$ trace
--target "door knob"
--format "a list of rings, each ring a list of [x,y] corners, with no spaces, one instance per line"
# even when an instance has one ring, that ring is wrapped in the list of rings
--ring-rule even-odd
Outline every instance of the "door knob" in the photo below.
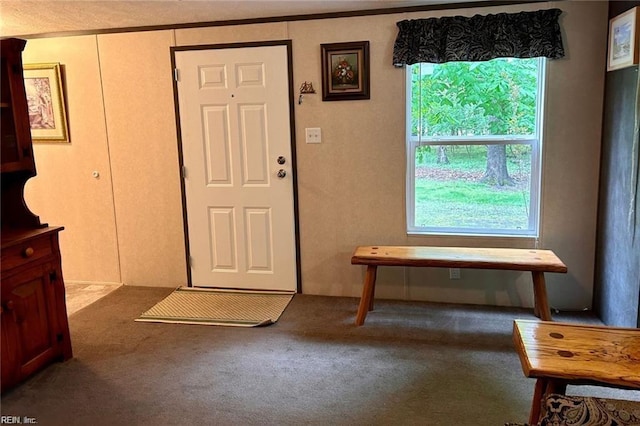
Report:
[[[286,171],[282,169],[280,169],[277,173],[278,178],[282,179],[283,178],[286,176]]]
[[[286,158],[282,156],[279,156],[277,159],[277,163],[281,165],[285,164],[286,160]]]

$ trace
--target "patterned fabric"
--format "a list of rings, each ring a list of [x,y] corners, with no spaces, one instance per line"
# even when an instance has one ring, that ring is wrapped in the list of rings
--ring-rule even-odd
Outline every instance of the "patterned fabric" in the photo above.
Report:
[[[459,16],[401,21],[397,23],[399,31],[394,46],[393,63],[396,67],[422,62],[439,63],[454,61],[485,61],[500,57],[512,57],[521,58],[544,57],[555,59],[565,57],[558,17],[563,12],[559,9],[548,9],[531,12],[522,12],[513,14],[501,13],[493,15],[476,15],[470,18]]]
[[[552,394],[547,397],[544,408],[544,416],[539,426],[640,426],[640,402],[627,401],[586,397],[575,397]]]
[[[543,407],[542,420],[536,426],[640,426],[640,402],[588,397],[579,397],[550,394],[546,399]],[[530,426],[525,423],[505,423],[505,426]]]

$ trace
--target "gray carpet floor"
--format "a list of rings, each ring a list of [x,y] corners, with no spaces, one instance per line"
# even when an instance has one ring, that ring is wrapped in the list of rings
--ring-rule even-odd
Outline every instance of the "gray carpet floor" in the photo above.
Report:
[[[524,377],[511,339],[514,318],[535,319],[529,310],[521,309],[378,300],[363,327],[353,325],[358,299],[296,295],[277,323],[268,327],[250,328],[144,323],[133,320],[169,294],[173,289],[125,286],[70,316],[70,322],[74,359],[54,364],[1,397],[1,415],[34,417],[39,425],[463,425],[502,425],[508,421],[526,421],[535,381]],[[638,393],[597,387],[569,387],[567,393],[640,400]],[[560,314],[556,320],[597,323],[595,319],[585,314]]]

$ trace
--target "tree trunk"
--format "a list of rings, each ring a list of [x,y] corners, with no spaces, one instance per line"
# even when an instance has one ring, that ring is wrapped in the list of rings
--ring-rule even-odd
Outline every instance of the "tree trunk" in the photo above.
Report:
[[[446,146],[438,146],[437,149],[437,163],[440,164],[449,164],[449,161],[446,150]]]
[[[514,185],[514,180],[508,175],[506,156],[506,145],[488,145],[487,160],[487,165],[485,173],[480,181],[492,185],[497,185],[501,186],[508,185]]]

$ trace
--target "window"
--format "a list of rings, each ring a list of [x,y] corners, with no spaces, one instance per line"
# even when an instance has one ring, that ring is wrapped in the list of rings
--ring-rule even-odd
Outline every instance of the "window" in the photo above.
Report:
[[[440,64],[421,63],[407,66],[407,221],[409,233],[481,235],[513,235],[538,236],[541,141],[541,117],[545,58],[520,59],[501,58],[485,62],[451,62]]]

